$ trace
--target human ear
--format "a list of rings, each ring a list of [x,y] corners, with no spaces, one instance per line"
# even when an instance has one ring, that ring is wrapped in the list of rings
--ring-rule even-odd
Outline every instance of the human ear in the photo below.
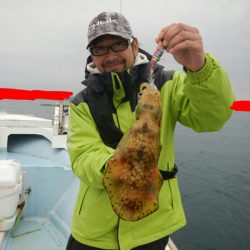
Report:
[[[139,44],[137,38],[134,38],[131,46],[132,46],[133,51],[135,56],[138,54],[139,50]]]

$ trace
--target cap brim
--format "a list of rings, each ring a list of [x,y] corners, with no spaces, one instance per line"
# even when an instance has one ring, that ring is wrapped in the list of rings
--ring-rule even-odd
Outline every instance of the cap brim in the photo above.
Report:
[[[106,35],[112,35],[120,37],[128,40],[132,38],[132,35],[130,34],[118,32],[108,32],[104,33],[103,35],[103,33],[94,37],[92,40],[90,40],[86,48],[87,49],[88,49],[91,43],[98,38],[99,38]]]

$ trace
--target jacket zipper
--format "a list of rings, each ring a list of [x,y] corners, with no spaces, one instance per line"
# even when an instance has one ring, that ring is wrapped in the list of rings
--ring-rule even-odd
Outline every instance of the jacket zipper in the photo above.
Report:
[[[121,103],[120,103],[115,107],[114,108],[114,109],[116,117],[118,128],[121,130],[119,119],[117,112],[117,110]]]
[[[87,192],[89,188],[88,186],[82,198],[80,207],[78,213],[79,216],[82,210],[83,203]]]

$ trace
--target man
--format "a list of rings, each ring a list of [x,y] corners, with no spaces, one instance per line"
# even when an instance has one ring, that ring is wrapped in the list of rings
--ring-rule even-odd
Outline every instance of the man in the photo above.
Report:
[[[87,65],[87,79],[83,82],[87,87],[76,96],[70,105],[70,118],[68,138],[67,144],[72,164],[72,169],[80,181],[80,188],[75,207],[72,226],[72,234],[68,243],[67,250],[103,249],[119,249],[123,250],[136,249],[164,250],[168,240],[168,236],[185,225],[186,221],[181,202],[176,175],[165,179],[159,195],[159,209],[153,213],[140,220],[132,222],[120,219],[113,210],[107,193],[102,184],[105,168],[123,134],[130,128],[135,118],[135,107],[140,83],[148,79],[148,70],[149,60],[143,53],[139,52],[138,40],[133,35],[128,22],[123,15],[116,13],[104,12],[95,17],[89,24],[87,48],[90,50],[92,62]],[[162,29],[156,39],[157,46],[162,47],[175,58],[177,62],[183,65],[185,72],[176,72],[162,81],[158,79],[157,85],[160,90],[162,104],[161,133],[160,138],[162,147],[157,167],[163,172],[171,173],[175,169],[174,158],[174,129],[177,121],[199,132],[218,131],[231,116],[230,106],[234,98],[227,75],[212,56],[204,53],[201,36],[196,28],[183,24],[173,24]],[[162,74],[161,69],[157,73]]]

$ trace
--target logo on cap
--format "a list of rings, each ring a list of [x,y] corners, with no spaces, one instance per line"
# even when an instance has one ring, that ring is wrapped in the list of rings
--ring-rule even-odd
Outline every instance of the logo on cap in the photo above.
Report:
[[[110,24],[113,23],[118,24],[117,20],[113,19],[112,20],[110,16],[109,18],[108,18],[105,20],[98,20],[96,23],[92,24],[91,29],[95,29],[96,26],[99,26],[110,23]]]

